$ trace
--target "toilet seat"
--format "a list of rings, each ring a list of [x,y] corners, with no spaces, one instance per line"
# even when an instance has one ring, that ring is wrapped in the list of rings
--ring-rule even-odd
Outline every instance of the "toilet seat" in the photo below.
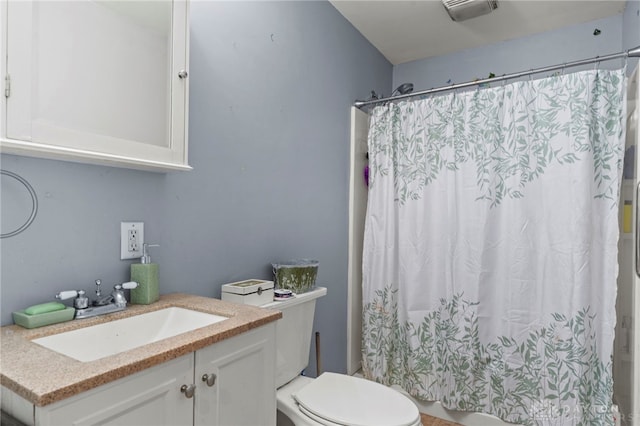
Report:
[[[400,393],[381,384],[360,378],[333,373],[324,373],[319,377],[302,387],[292,395],[298,405],[300,411],[318,423],[329,426],[412,426],[421,424],[419,411],[413,402]]]

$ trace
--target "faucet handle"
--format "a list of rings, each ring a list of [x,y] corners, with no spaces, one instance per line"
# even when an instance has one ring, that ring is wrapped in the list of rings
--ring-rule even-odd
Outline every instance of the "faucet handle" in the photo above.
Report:
[[[77,293],[77,297],[74,301],[74,307],[77,309],[84,309],[88,307],[89,305],[89,300],[85,295],[85,291],[83,290],[78,290]]]
[[[130,281],[132,282],[126,282],[120,285],[124,289],[133,289],[139,286],[137,282]]]
[[[89,299],[83,295],[85,295],[85,290],[72,290],[70,291],[63,291],[57,294],[56,294],[55,298],[60,300],[64,300],[75,297],[77,298],[74,301],[74,307],[77,309],[83,309],[87,308],[89,304]]]
[[[114,290],[112,293],[113,300],[116,306],[120,307],[124,307],[127,305],[127,301],[123,291],[123,289],[132,289],[137,287],[139,285],[135,282],[127,282],[122,284],[118,284],[114,286]]]
[[[56,294],[55,298],[60,300],[64,300],[72,298],[78,296],[78,291],[74,290],[69,290],[71,291],[62,291]]]

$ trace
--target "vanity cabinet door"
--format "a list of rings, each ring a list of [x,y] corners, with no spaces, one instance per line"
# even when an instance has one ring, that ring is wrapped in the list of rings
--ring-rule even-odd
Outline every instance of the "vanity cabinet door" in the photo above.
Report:
[[[275,323],[271,323],[200,350],[196,352],[195,382],[197,386],[194,411],[194,425],[226,425],[243,426],[276,425],[275,354]]]
[[[143,371],[47,406],[35,408],[35,424],[39,426],[70,425],[81,426],[102,425],[134,425],[138,426],[193,425],[193,398],[189,399],[180,391],[181,385],[193,383],[194,357],[192,353]]]
[[[2,152],[25,155],[154,170],[188,170],[187,154],[188,34],[188,0],[118,1],[98,1],[64,0],[60,1],[8,0],[2,9],[7,26],[6,59],[3,69],[7,84],[5,101],[6,119],[1,137]]]

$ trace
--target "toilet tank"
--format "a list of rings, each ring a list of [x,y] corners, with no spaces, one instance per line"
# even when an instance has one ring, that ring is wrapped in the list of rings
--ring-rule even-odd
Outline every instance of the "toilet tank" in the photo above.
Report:
[[[312,290],[298,295],[294,298],[283,301],[274,302],[263,305],[261,307],[282,311],[283,317],[276,322],[276,348],[277,352],[276,361],[276,389],[294,379],[307,367],[311,342],[316,301],[320,297],[326,295],[327,290],[323,287],[317,287]]]

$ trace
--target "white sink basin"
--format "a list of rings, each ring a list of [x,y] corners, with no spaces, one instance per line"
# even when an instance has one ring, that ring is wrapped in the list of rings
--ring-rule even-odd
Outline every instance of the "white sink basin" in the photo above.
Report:
[[[219,322],[228,319],[226,317],[175,307],[171,307],[156,311],[79,329],[32,340],[35,343],[80,361],[88,362],[116,354]]]

